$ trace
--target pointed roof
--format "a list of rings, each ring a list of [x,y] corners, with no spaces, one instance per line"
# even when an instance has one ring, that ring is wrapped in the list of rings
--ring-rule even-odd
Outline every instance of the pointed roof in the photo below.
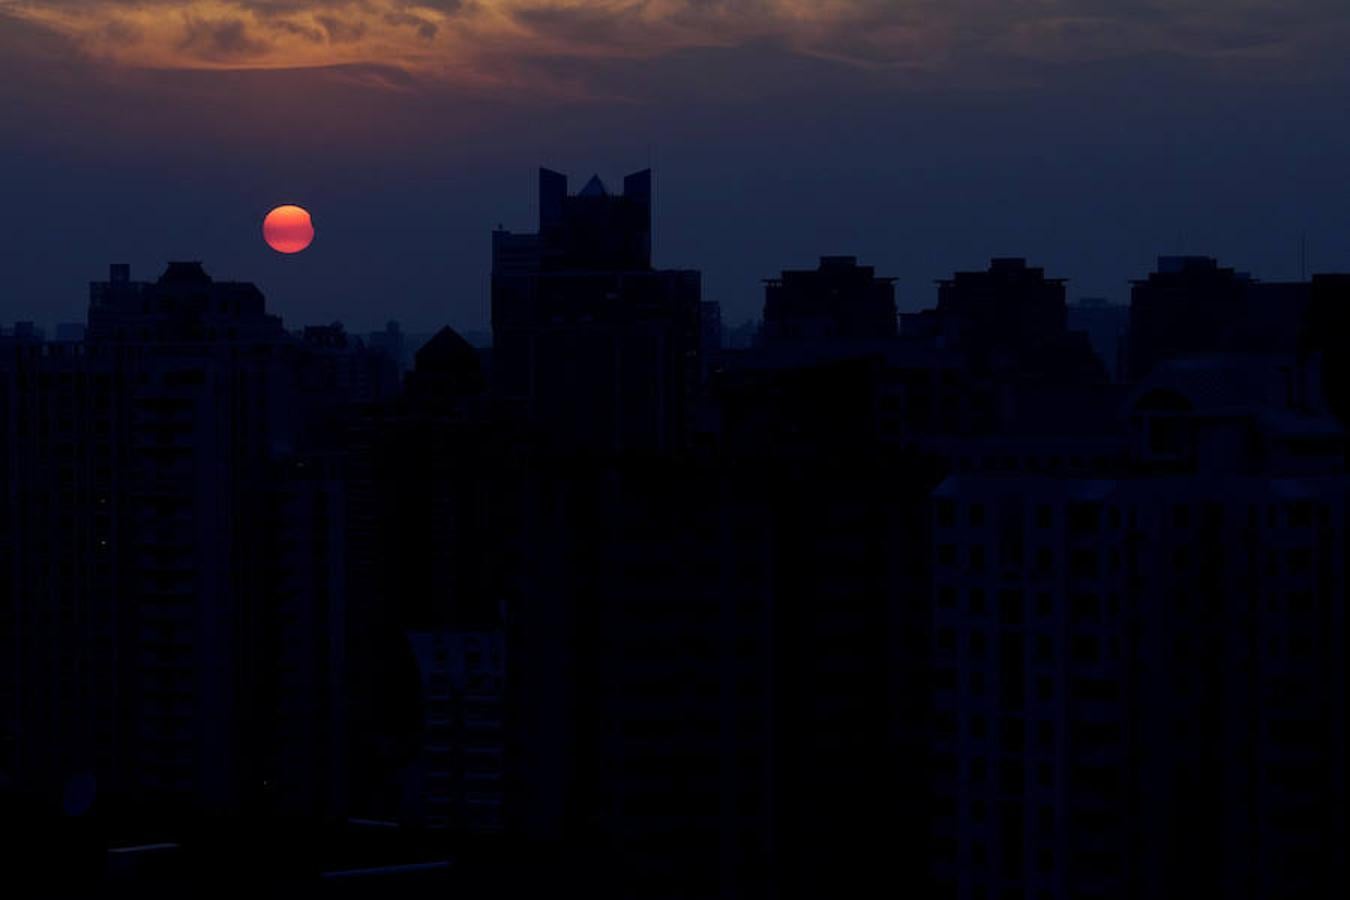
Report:
[[[460,334],[450,327],[444,327],[416,352],[414,366],[407,376],[407,389],[411,397],[435,401],[467,396],[480,392],[484,386],[484,375],[479,354]]]
[[[604,197],[609,196],[609,192],[603,182],[597,174],[592,176],[578,196],[583,197]]]
[[[462,374],[479,371],[480,365],[478,355],[471,345],[453,328],[446,326],[441,329],[415,353],[415,366],[418,371],[451,374]]]
[[[209,284],[213,281],[205,271],[200,261],[171,261],[159,280],[159,284]]]

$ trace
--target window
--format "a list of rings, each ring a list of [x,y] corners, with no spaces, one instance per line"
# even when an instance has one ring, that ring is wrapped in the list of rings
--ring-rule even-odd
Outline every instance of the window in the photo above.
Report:
[[[956,637],[954,629],[947,627],[938,629],[936,637],[936,643],[937,647],[940,652],[951,653],[955,651],[956,647]]]
[[[1288,599],[1289,607],[1292,612],[1301,613],[1305,613],[1312,612],[1316,606],[1314,595],[1311,591],[1304,590],[1288,593]],[[1271,595],[1272,606],[1275,600],[1276,595]]]
[[[1003,868],[1005,877],[1012,879],[1020,878],[1022,874],[1024,847],[1024,835],[1025,827],[1023,819],[1023,812],[1020,806],[1004,807],[1002,811]],[[1020,891],[1018,896],[1024,896]]]
[[[937,596],[937,602],[939,607],[944,608],[954,608],[956,604],[956,589],[951,585],[945,584],[938,587]]]
[[[981,572],[985,569],[986,563],[986,559],[985,548],[981,545],[974,545],[969,548],[969,554],[970,568],[976,572]]]
[[[1095,664],[1101,661],[1101,652],[1099,640],[1093,635],[1079,635],[1073,639],[1071,652],[1074,662],[1086,664]]]
[[[1096,595],[1088,593],[1081,593],[1074,596],[1072,602],[1072,613],[1073,621],[1077,623],[1090,622],[1098,622],[1101,618],[1100,601]]]
[[[1041,822],[1041,834],[1054,834],[1054,807],[1045,806],[1038,809],[1038,817]]]
[[[956,549],[954,544],[944,544],[939,546],[938,551],[938,562],[940,566],[950,567],[955,565],[956,561]]]
[[[937,524],[941,527],[953,527],[956,523],[956,505],[954,501],[944,499],[937,502]]]
[[[1070,571],[1072,576],[1076,578],[1096,578],[1099,571],[1099,563],[1096,550],[1088,549],[1079,549],[1073,551],[1070,562]]]
[[[1037,596],[1037,610],[1039,615],[1043,617],[1050,617],[1054,611],[1054,607],[1052,595],[1047,592],[1040,592]]]
[[[1003,745],[1006,752],[1015,753],[1022,753],[1025,748],[1025,723],[1022,718],[1009,718],[1003,719]]]
[[[1014,633],[1006,633],[1001,636],[1000,658],[1002,698],[1006,707],[1010,709],[1020,709],[1024,703],[1025,685],[1024,649],[1021,635]]]
[[[984,590],[979,588],[973,588],[969,591],[968,598],[968,611],[973,615],[983,615],[986,611],[986,598]]]
[[[1120,696],[1119,686],[1116,682],[1102,679],[1083,678],[1074,680],[1072,684],[1072,693],[1075,701],[1084,702],[1114,702],[1119,700]]]
[[[1053,640],[1051,636],[1046,634],[1037,634],[1035,638],[1035,661],[1042,663],[1050,663],[1053,659]]]
[[[1052,511],[1050,506],[1046,505],[1038,505],[1036,509],[1036,526],[1039,528],[1050,528],[1052,524]]]
[[[1177,547],[1174,552],[1172,560],[1174,571],[1178,572],[1182,572],[1186,571],[1189,565],[1189,555],[1186,547]]]
[[[985,518],[985,510],[983,504],[972,504],[969,508],[969,522],[972,527],[983,527]]]
[[[1000,621],[1005,625],[1021,625],[1023,621],[1024,596],[1021,591],[1013,590],[1002,590],[999,595],[1000,611]]]
[[[1100,527],[1101,511],[1101,503],[1075,503],[1070,506],[1069,513],[1069,530],[1076,535],[1084,535],[1097,533]]]
[[[1052,550],[1047,547],[1039,547],[1036,553],[1036,570],[1040,573],[1049,573],[1053,566],[1054,555]]]

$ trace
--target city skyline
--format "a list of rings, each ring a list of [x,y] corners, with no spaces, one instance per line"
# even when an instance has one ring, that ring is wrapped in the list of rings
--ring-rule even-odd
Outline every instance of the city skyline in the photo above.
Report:
[[[1310,897],[1344,879],[1346,428],[1342,356],[1350,278],[1340,273],[1267,284],[1205,256],[1161,257],[1124,306],[1068,303],[1065,279],[1022,258],[998,257],[940,279],[934,306],[902,312],[891,277],[853,256],[828,255],[762,280],[762,328],[725,330],[696,270],[662,268],[652,215],[663,199],[648,168],[610,184],[539,168],[535,227],[491,231],[493,346],[476,349],[449,326],[419,344],[395,327],[358,336],[337,324],[285,323],[257,284],[214,276],[200,261],[172,261],[148,281],[122,262],[88,285],[88,325],[48,339],[22,323],[0,332],[0,644],[13,659],[0,673],[0,812],[36,822],[20,857],[31,872],[52,852],[71,860],[46,880],[82,895],[193,884],[236,854],[237,834],[266,835],[232,874],[276,890],[311,891],[353,876],[388,891],[448,888],[486,899],[584,876],[596,896],[791,898],[897,880],[922,896],[1149,899],[1164,896]]]
[[[9,895],[187,897],[211,887],[259,897],[518,898],[562,891],[605,900],[780,900],[885,894],[940,900],[1312,900],[1347,894],[1347,551],[1350,547],[1350,5],[1332,0],[0,0],[0,816]]]
[[[125,260],[143,271],[168,259],[208,259],[216,269],[256,279],[290,319],[338,318],[360,331],[381,326],[386,306],[413,331],[448,321],[481,330],[489,319],[485,230],[531,221],[533,197],[521,186],[536,165],[607,178],[649,166],[657,170],[659,266],[701,268],[708,297],[723,304],[729,323],[753,316],[759,279],[827,254],[853,254],[896,279],[902,310],[926,305],[933,281],[975,260],[1021,255],[1070,280],[1075,295],[1126,300],[1128,279],[1143,275],[1157,255],[1190,253],[1239,261],[1264,280],[1294,279],[1303,263],[1322,271],[1350,269],[1344,159],[1350,156],[1350,133],[1339,115],[1350,81],[1337,40],[1346,34],[1347,15],[1334,3],[1166,4],[1139,11],[1081,0],[1044,5],[761,2],[762,22],[725,4],[648,3],[643,14],[610,20],[613,2],[567,3],[549,17],[531,0],[501,4],[487,31],[456,32],[442,3],[434,41],[418,36],[415,23],[358,26],[355,4],[294,1],[278,8],[262,38],[251,31],[262,7],[242,2],[0,3],[0,139],[7,148],[0,184],[10,210],[0,248],[7,275],[0,317],[76,318],[82,286],[110,260]],[[309,205],[321,237],[302,260],[273,260],[256,237],[261,215],[283,201]],[[428,70],[380,34],[391,26],[444,61],[472,33],[472,84]],[[383,66],[349,61],[352,50],[387,57]],[[271,68],[276,48],[296,53],[293,67]],[[143,53],[147,45],[175,50],[167,59]],[[285,35],[313,26],[321,39]]]

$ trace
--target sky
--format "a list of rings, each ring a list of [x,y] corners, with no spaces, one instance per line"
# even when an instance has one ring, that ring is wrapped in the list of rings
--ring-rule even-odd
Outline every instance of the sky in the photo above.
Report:
[[[705,299],[718,301],[733,324],[759,313],[763,279],[829,255],[851,255],[895,278],[902,310],[933,305],[936,279],[985,266],[991,256],[1023,256],[1069,282],[1070,296],[1128,301],[1130,279],[1145,277],[1159,254],[1201,253],[1270,281],[1299,277],[1304,246],[1310,271],[1350,270],[1350,5],[1342,0],[269,0],[0,0],[0,323],[81,321],[88,288],[114,261],[131,263],[134,277],[156,278],[168,259],[201,259],[216,278],[255,281],[290,326],[338,321],[359,332],[398,318],[409,331],[488,327],[491,229],[534,230],[538,165],[569,172],[577,190],[593,172],[616,186],[627,172],[654,167],[656,265],[703,270]],[[318,237],[306,252],[284,257],[262,243],[261,220],[271,207],[296,202],[312,211]]]

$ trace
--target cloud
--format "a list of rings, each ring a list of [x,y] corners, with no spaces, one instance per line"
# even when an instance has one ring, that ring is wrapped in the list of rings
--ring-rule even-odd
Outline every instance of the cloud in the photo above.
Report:
[[[936,72],[959,66],[993,68],[999,61],[1072,62],[1118,59],[1138,54],[1163,54],[1214,61],[1306,57],[1309,48],[1331,49],[1350,32],[1350,8],[1340,0],[1146,0],[1125,5],[1114,0],[0,0],[0,13],[39,26],[74,43],[87,57],[119,65],[163,69],[259,69],[341,67],[395,69],[408,77],[468,84],[529,85],[531,72],[548,60],[648,59],[682,50],[737,47],[766,40],[798,54],[823,58],[874,71]]]
[[[272,49],[271,43],[257,36],[243,19],[237,18],[209,19],[186,15],[183,24],[183,36],[178,48],[192,57],[227,64],[266,57]],[[120,23],[114,22],[109,25],[114,28]]]

